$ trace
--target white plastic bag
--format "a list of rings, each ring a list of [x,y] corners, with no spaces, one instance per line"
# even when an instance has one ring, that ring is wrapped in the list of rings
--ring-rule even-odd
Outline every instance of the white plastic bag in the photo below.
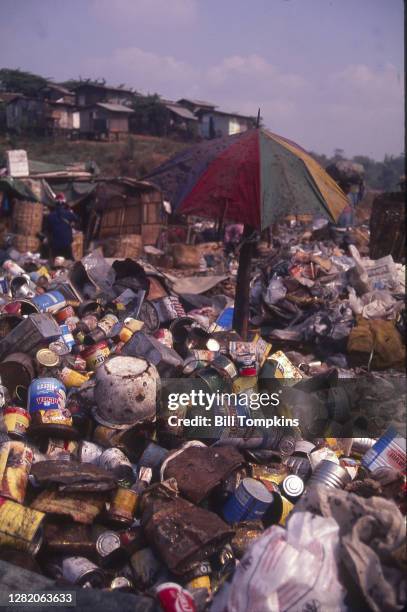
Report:
[[[250,610],[257,612],[304,612],[304,610],[322,610],[326,612],[340,612],[346,610],[344,602],[345,591],[338,580],[337,563],[339,540],[339,528],[335,520],[314,515],[308,512],[298,512],[291,516],[287,524],[287,529],[277,526],[271,527],[249,548],[235,572],[227,597],[226,608],[223,601],[223,609],[229,612],[246,612]]]

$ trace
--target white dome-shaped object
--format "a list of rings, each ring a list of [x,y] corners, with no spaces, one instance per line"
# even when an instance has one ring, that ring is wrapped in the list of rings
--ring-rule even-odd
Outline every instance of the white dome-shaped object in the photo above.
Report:
[[[124,356],[117,356],[109,359],[96,370],[94,396],[96,404],[93,414],[96,421],[106,426],[118,429],[123,429],[141,423],[154,421],[156,414],[156,403],[160,380],[158,372],[154,365],[141,358]]]

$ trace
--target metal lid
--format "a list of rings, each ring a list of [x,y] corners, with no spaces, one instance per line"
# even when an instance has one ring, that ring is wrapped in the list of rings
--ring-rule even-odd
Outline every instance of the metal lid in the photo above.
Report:
[[[60,361],[59,356],[57,353],[50,349],[43,348],[37,351],[36,355],[36,359],[40,365],[48,367],[54,367],[58,365]]]
[[[211,351],[216,352],[217,352],[220,350],[220,346],[219,342],[215,339],[210,337],[206,343],[206,348]]]
[[[132,588],[133,586],[130,580],[124,576],[118,576],[114,578],[110,584],[110,588],[113,589],[128,588]]]
[[[289,497],[294,498],[301,496],[304,491],[304,483],[298,475],[292,474],[285,478],[281,485],[283,492]]]
[[[258,500],[267,503],[271,503],[273,499],[273,496],[264,485],[264,484],[259,481],[252,478],[244,478],[242,482],[243,486],[249,494]]]
[[[70,349],[69,348],[63,340],[58,340],[51,343],[50,343],[48,348],[55,353],[60,356],[62,356],[66,355],[70,353]]]
[[[121,544],[120,538],[118,534],[112,531],[106,531],[101,534],[97,539],[96,544],[96,549],[98,554],[102,557],[106,557],[119,548]]]

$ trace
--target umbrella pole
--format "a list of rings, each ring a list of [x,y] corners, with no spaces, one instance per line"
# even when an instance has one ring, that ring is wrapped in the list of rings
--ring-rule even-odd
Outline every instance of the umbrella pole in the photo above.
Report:
[[[245,223],[243,235],[243,243],[240,250],[234,307],[233,324],[234,330],[239,333],[243,340],[247,340],[248,333],[249,313],[250,290],[251,270],[251,262],[254,244],[247,240],[253,232],[252,228]]]

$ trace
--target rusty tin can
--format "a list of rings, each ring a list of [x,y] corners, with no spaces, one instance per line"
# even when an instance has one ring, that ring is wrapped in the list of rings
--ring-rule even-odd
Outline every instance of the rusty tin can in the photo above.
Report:
[[[43,536],[43,528],[42,524],[45,517],[44,513],[28,508],[0,496],[0,547],[8,547],[19,550],[23,550],[32,555],[35,555],[41,547]]]
[[[9,406],[4,409],[3,414],[5,426],[10,437],[20,438],[25,436],[27,432],[30,422],[30,415],[27,409],[17,406]]]
[[[86,362],[87,368],[90,370],[95,370],[104,363],[110,354],[110,350],[106,341],[102,341],[98,343],[89,347],[82,351],[81,355]]]
[[[104,572],[96,565],[87,558],[78,556],[76,557],[68,557],[62,560],[62,572],[63,578],[72,584],[82,586],[86,583],[90,584],[94,587],[99,587],[103,586],[104,580]]]
[[[139,494],[131,489],[119,486],[115,492],[107,512],[107,518],[113,522],[125,525],[130,525],[132,524],[137,507],[137,503],[139,498]]]
[[[91,463],[97,465],[100,457],[104,451],[102,447],[86,440],[82,440],[79,444],[78,451],[78,458],[80,462],[85,463]]]
[[[3,443],[0,447],[0,495],[8,498],[19,503],[23,503],[24,501],[28,479],[33,459],[33,450],[23,442],[13,440]]]
[[[55,318],[59,324],[61,324],[65,323],[68,318],[76,316],[73,307],[69,305],[67,305],[59,310],[59,311],[54,314]]]

